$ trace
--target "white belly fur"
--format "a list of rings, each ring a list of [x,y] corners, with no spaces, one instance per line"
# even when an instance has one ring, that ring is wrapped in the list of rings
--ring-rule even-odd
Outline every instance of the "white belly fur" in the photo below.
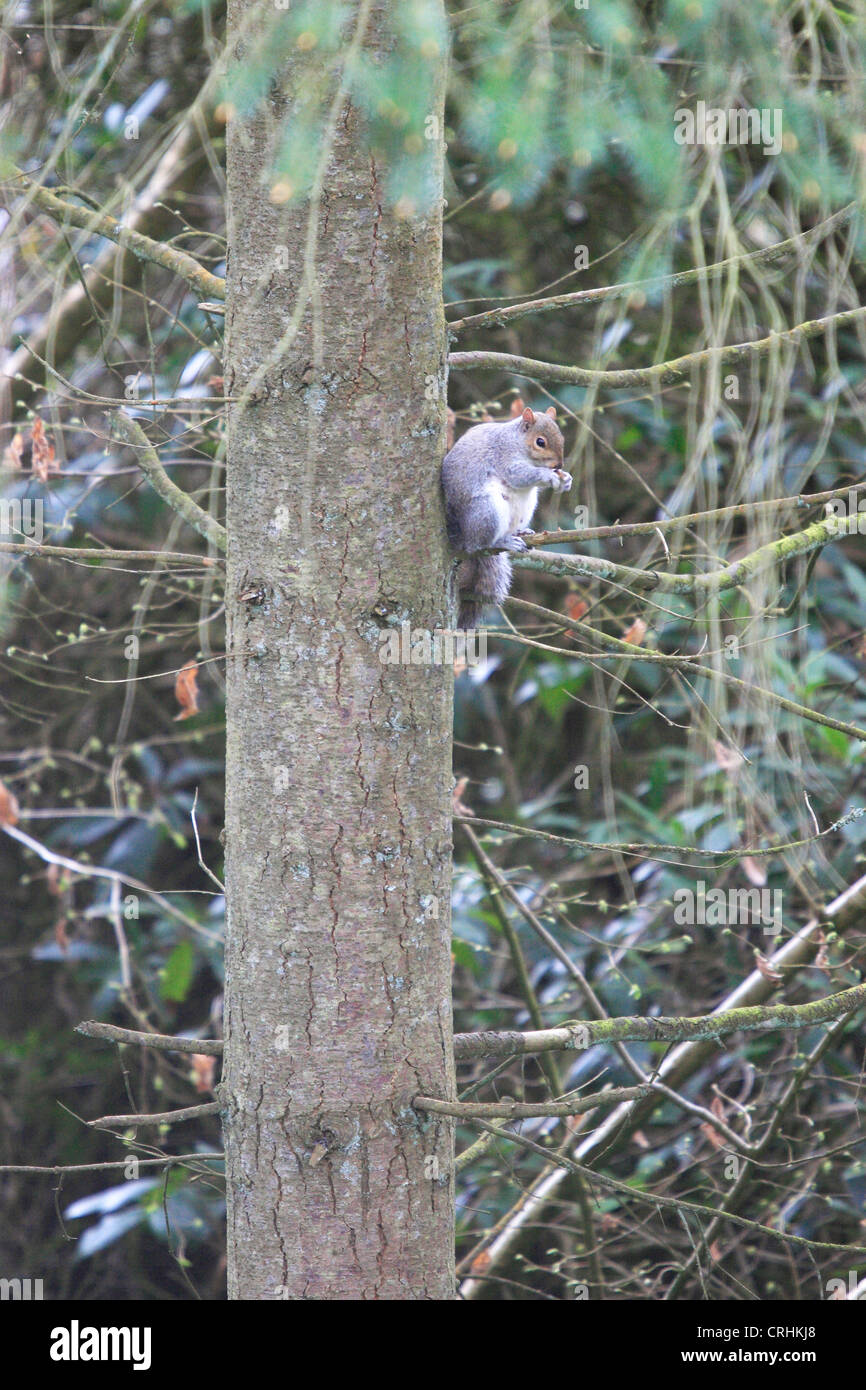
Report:
[[[538,492],[537,488],[519,489],[510,488],[502,483],[503,497],[509,509],[509,529],[510,533],[516,533],[529,527],[536,507]]]
[[[499,537],[509,534],[514,534],[529,528],[537,502],[537,488],[518,489],[510,487],[500,480],[493,479],[488,484],[487,493],[496,510],[500,526]]]

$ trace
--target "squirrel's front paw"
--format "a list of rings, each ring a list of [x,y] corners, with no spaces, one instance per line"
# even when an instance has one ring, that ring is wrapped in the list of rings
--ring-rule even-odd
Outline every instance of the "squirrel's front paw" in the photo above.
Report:
[[[558,468],[554,475],[556,479],[555,490],[563,492],[569,491],[572,485],[572,476],[564,470]]]
[[[520,535],[516,534],[507,535],[501,540],[500,545],[504,549],[514,553],[523,553],[527,551],[528,547]]]

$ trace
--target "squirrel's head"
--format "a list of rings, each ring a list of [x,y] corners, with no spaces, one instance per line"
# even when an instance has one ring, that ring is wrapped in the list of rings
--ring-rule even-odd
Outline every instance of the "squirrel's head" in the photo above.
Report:
[[[528,407],[523,409],[520,419],[520,427],[526,438],[526,446],[531,459],[540,467],[547,466],[554,469],[561,469],[563,465],[564,437],[555,419],[555,407],[551,406],[546,412],[534,412]]]

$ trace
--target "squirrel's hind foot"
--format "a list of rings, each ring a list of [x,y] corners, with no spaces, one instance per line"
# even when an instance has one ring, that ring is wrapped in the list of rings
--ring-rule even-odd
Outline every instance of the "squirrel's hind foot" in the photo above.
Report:
[[[527,551],[528,547],[522,538],[522,534],[531,534],[530,532],[507,535],[498,543],[503,549],[513,553],[523,553]]]

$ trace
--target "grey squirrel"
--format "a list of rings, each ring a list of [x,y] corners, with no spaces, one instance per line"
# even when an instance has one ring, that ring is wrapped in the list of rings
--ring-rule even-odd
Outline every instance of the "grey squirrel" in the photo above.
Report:
[[[442,480],[446,506],[446,522],[450,544],[458,551],[471,552],[497,546],[514,554],[528,550],[522,537],[533,533],[530,524],[537,502],[539,487],[568,492],[573,478],[562,469],[564,441],[552,408],[538,413],[516,401],[511,420],[486,423],[471,427],[446,454],[442,467]],[[460,597],[458,628],[476,628],[486,604],[501,604],[510,591],[512,568],[507,553],[467,558],[459,566],[457,580]]]

